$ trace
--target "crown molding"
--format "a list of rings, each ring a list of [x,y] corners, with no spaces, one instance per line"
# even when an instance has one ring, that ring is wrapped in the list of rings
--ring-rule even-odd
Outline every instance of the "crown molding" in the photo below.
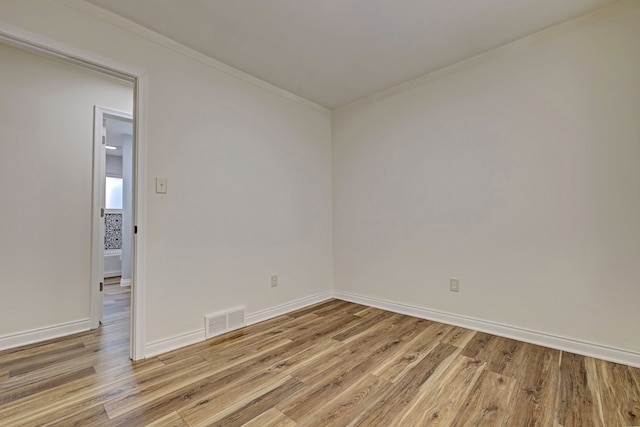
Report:
[[[326,114],[330,114],[331,110],[327,108],[244,72],[186,46],[118,15],[82,0],[53,0],[57,3],[116,27],[196,61],[210,67],[227,75],[308,107]]]
[[[251,84],[290,100],[327,114],[344,112],[415,88],[495,59],[514,54],[531,48],[543,42],[559,36],[614,17],[640,7],[640,0],[621,0],[578,17],[484,52],[475,56],[439,69],[416,78],[332,109],[327,108],[230,66],[113,13],[81,0],[54,0],[55,2],[109,24],[199,62],[244,82]]]
[[[484,52],[480,54],[426,74],[416,78],[346,104],[333,109],[334,114],[357,108],[429,83],[436,80],[471,68],[492,60],[518,53],[536,46],[541,43],[559,36],[614,17],[640,7],[640,0],[621,0],[578,17],[564,22]]]

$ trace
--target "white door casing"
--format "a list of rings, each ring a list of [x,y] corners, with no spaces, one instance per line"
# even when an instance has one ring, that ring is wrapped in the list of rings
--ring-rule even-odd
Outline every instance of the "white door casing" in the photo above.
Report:
[[[91,317],[91,329],[98,328],[103,316],[103,296],[104,266],[104,238],[105,228],[104,224],[105,210],[105,198],[106,130],[106,120],[102,107],[94,106],[94,115],[93,160],[92,205],[92,242],[90,291],[91,305],[90,309]]]
[[[91,295],[91,329],[97,328],[102,320],[103,312],[103,294],[102,290],[104,279],[104,251],[105,229],[105,193],[106,135],[107,129],[106,118],[127,120],[132,121],[134,116],[130,113],[121,111],[102,106],[94,106],[94,131],[93,188],[92,229]],[[127,228],[123,227],[123,233],[131,233],[131,223],[127,222]],[[131,258],[131,252],[128,253]]]
[[[137,231],[133,240],[133,253],[132,280],[134,284],[131,290],[131,334],[130,357],[134,360],[140,360],[145,358],[144,320],[146,265],[146,179],[147,103],[148,75],[145,71],[57,41],[4,23],[0,22],[0,42],[47,57],[52,58],[127,81],[134,83],[134,105],[133,124],[134,130],[133,193],[133,225]],[[99,319],[99,315],[93,316],[94,304],[98,303],[98,297],[91,295],[92,312],[91,319]],[[93,275],[93,260],[92,263],[92,283],[95,279]],[[97,257],[103,259],[95,261],[104,263],[104,257]],[[100,195],[93,194],[94,201]],[[92,259],[96,256],[92,252]]]

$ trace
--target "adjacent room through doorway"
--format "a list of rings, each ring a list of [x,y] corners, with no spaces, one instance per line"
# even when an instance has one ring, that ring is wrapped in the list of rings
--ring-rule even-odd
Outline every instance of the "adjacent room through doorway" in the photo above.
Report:
[[[18,346],[87,330],[92,327],[92,289],[101,285],[92,278],[94,219],[101,214],[92,207],[94,196],[94,110],[96,105],[103,105],[132,115],[134,103],[134,86],[131,82],[0,43],[0,60],[3,64],[3,77],[0,87],[3,96],[0,102],[0,176],[5,185],[0,186],[0,196],[3,200],[0,249],[0,265],[6,282],[15,284],[4,293],[0,306],[0,337],[10,337],[1,341],[0,349]],[[129,120],[129,145],[133,144],[132,120]],[[130,324],[130,309],[128,305],[122,312]],[[118,292],[118,303],[124,303],[124,288]],[[123,256],[130,266],[132,246],[130,242],[128,256]],[[125,358],[130,346],[128,337]],[[21,185],[9,185],[18,181]],[[133,190],[130,186],[129,198]]]

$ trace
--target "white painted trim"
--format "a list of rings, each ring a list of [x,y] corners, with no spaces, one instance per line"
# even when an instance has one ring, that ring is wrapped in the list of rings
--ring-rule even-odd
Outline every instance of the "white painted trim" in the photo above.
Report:
[[[124,119],[123,121],[133,121],[133,114],[125,111],[118,110],[103,106],[96,106],[101,112],[103,116],[110,116],[111,118]],[[110,212],[122,213],[123,209],[111,209]]]
[[[80,320],[44,327],[7,335],[0,337],[0,351],[39,342],[90,330],[91,323],[89,318]]]
[[[318,111],[328,114],[353,109],[425,84],[435,80],[475,66],[492,59],[519,52],[551,38],[610,18],[629,11],[640,6],[640,0],[623,0],[610,4],[586,14],[482,53],[473,57],[434,71],[412,80],[400,84],[336,108],[332,110],[287,91],[203,54],[120,16],[82,0],[54,0],[59,3],[119,28],[204,64],[237,79],[269,91]],[[0,22],[0,40],[4,29],[9,29],[9,33],[27,33]],[[134,71],[129,66],[123,64],[115,68],[119,70],[130,69],[124,74],[138,76],[143,73]],[[100,65],[99,56],[91,54],[97,60],[89,61]]]
[[[329,291],[316,294],[270,308],[258,311],[246,316],[246,327],[278,316],[284,315],[291,312],[332,298],[331,293]],[[205,328],[197,330],[153,342],[146,345],[145,352],[146,357],[150,357],[200,342],[205,341]],[[229,310],[226,310],[220,313],[225,313]],[[223,332],[225,333],[230,332],[231,330]]]
[[[145,353],[146,357],[151,357],[177,349],[201,342],[205,340],[205,330],[204,328],[191,332],[152,342],[148,344],[145,349]]]
[[[132,282],[132,279],[121,279],[120,284],[121,287],[127,287],[131,286]]]
[[[146,221],[147,217],[147,189],[148,185],[147,172],[147,146],[148,122],[147,112],[148,98],[148,73],[139,75],[134,83],[134,134],[134,188],[133,225],[138,229],[133,238],[133,248],[132,279],[135,284],[131,289],[132,303],[130,359],[135,360],[145,359],[145,307],[146,295],[145,291],[146,279],[147,231]]]
[[[91,329],[99,328],[99,323],[102,319],[103,309],[103,295],[98,284],[103,281],[105,277],[116,275],[114,271],[104,271],[104,257],[109,254],[105,251],[104,246],[105,227],[104,220],[100,215],[100,210],[104,209],[105,216],[109,212],[104,208],[105,192],[106,160],[106,150],[102,140],[105,129],[103,124],[106,117],[133,120],[132,113],[118,110],[104,106],[96,105],[94,109],[93,173],[92,210],[92,250],[90,291],[91,299],[90,309]]]
[[[377,101],[415,88],[436,80],[476,66],[491,60],[510,55],[529,49],[543,42],[561,35],[630,11],[640,6],[640,0],[622,0],[603,7],[581,16],[543,30],[461,61],[400,84],[333,109],[334,113],[341,112],[357,108]]]
[[[148,74],[143,70],[92,53],[22,29],[0,22],[0,41],[42,55],[54,58],[129,81],[134,82],[134,107],[135,159],[134,163],[135,175],[134,195],[135,199],[134,214],[134,225],[138,227],[138,233],[134,239],[134,261],[132,275],[135,284],[131,290],[132,302],[130,357],[134,360],[144,359],[145,326],[144,322],[145,316],[144,307],[146,271],[146,189],[146,170],[148,89]]]
[[[132,82],[137,77],[145,72],[135,67],[112,60],[104,57],[28,31],[0,22],[0,40],[5,43],[15,47],[35,53],[39,55],[60,60],[115,77]]]
[[[636,367],[640,367],[640,351],[631,349],[619,348],[602,345],[560,336],[484,320],[411,305],[384,300],[341,291],[334,291],[333,296],[338,299],[374,307],[398,313],[426,319],[488,333],[499,336],[595,358],[601,359]]]
[[[104,281],[104,247],[105,225],[100,213],[105,206],[105,187],[104,180],[106,165],[106,151],[102,143],[104,133],[103,114],[100,107],[94,105],[93,118],[93,143],[92,186],[91,233],[91,263],[90,296],[90,309],[91,329],[98,329],[103,313],[103,296],[100,283]]]
[[[118,15],[82,0],[56,0],[57,2],[138,36],[215,69],[241,81],[248,83],[315,110],[330,115],[332,110],[318,104],[237,69],[164,36]]]
[[[121,271],[119,270],[113,270],[111,271],[105,271],[104,274],[104,278],[109,278],[116,277],[121,275]]]
[[[309,296],[270,308],[261,310],[247,315],[246,320],[247,325],[251,325],[279,316],[283,315],[308,306],[327,300],[332,298],[331,292],[327,291]]]

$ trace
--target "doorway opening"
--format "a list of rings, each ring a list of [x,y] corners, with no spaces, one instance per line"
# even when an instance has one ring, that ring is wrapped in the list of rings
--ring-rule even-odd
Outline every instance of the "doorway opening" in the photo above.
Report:
[[[128,329],[132,336],[130,316],[131,288],[133,281],[134,205],[133,201],[134,161],[133,114],[101,106],[94,106],[94,165],[93,170],[94,194],[100,197],[94,197],[93,212],[100,212],[97,225],[94,217],[92,276],[92,310],[91,317],[93,330],[101,325],[106,328],[118,330],[118,338],[121,339]],[[107,338],[112,335],[108,330],[102,335]],[[100,282],[99,289],[95,289],[95,282]]]
[[[146,176],[146,107],[148,76],[143,70],[99,56],[95,54],[0,22],[0,42],[44,57],[70,64],[133,84],[133,110],[132,124],[133,156],[132,199],[133,211],[132,226],[137,232],[132,237],[131,274],[130,336],[128,349],[130,358],[134,360],[144,359],[144,300],[146,235],[146,190],[141,177]],[[94,276],[96,269],[93,263],[101,263],[104,269],[104,256],[98,257],[93,249],[101,247],[94,244],[95,234],[100,235],[101,210],[92,209],[91,214],[92,233],[90,318],[75,322],[69,327],[60,328],[59,336],[88,329],[94,325],[94,314],[98,309],[97,304],[104,282],[103,277]],[[26,342],[34,342],[47,337],[32,334],[25,338]],[[98,203],[95,199],[104,197],[104,191],[93,191],[93,207]],[[20,345],[20,340],[13,340],[16,344]]]

